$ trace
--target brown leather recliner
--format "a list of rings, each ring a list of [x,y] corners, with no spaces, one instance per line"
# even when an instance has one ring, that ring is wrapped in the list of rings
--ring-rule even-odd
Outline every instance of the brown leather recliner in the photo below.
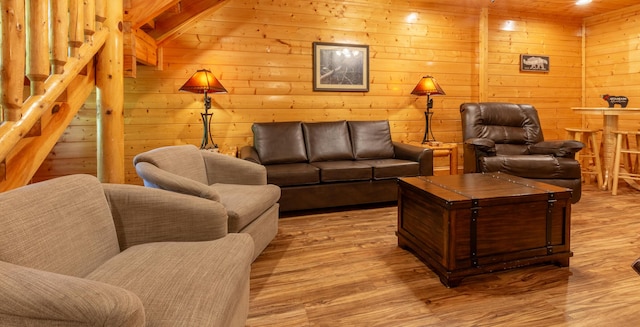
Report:
[[[464,145],[464,173],[493,172],[498,171],[513,175],[572,189],[572,203],[578,202],[581,196],[581,174],[579,162],[575,160],[575,153],[581,150],[585,144],[578,141],[570,140],[545,141],[543,135],[538,114],[535,108],[531,105],[494,102],[463,103],[460,107]]]

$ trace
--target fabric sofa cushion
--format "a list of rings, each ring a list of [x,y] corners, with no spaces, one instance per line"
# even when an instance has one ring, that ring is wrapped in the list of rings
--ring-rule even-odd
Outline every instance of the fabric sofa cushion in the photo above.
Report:
[[[388,121],[349,121],[348,123],[352,146],[355,159],[369,159],[394,158],[394,148],[392,142],[390,131],[390,127]]]
[[[277,203],[281,195],[281,191],[279,187],[273,184],[261,185],[251,185],[229,184],[218,183],[210,185],[220,193],[221,197],[220,201],[227,210],[228,220],[228,231],[231,233],[238,233],[270,208]]]
[[[336,121],[334,122],[302,123],[309,162],[325,161],[346,160],[354,159],[353,156],[347,123],[346,121]]]
[[[420,167],[418,163],[414,161],[397,159],[372,159],[370,160],[360,160],[359,163],[370,165],[373,169],[373,178],[377,180],[380,179],[387,179],[401,177],[408,177],[420,175],[419,171]]]
[[[295,163],[307,161],[307,156],[301,122],[278,122],[274,123],[253,123],[252,128],[254,139],[254,146],[262,164]]]
[[[148,326],[180,326],[188,322],[196,322],[202,326],[228,326],[245,325],[242,317],[246,318],[248,306],[250,266],[253,254],[253,241],[248,234],[230,234],[218,240],[202,242],[160,242],[143,244],[131,247],[109,260],[95,271],[88,275],[89,279],[121,287],[137,295],[143,303]]]
[[[295,163],[293,164],[279,164],[266,166],[268,183],[269,183],[281,186],[298,185],[303,185],[316,184],[320,183],[320,169],[308,163]]]
[[[320,175],[322,183],[323,182],[352,181],[365,180],[370,180],[372,177],[372,167],[357,161],[346,160],[344,161],[332,161],[316,162],[312,164],[320,169]]]

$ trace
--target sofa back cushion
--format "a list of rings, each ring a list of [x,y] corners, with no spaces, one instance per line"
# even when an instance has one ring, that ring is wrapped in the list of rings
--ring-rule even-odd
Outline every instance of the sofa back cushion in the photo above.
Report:
[[[348,126],[346,121],[336,121],[334,122],[303,123],[303,127],[308,158],[310,162],[325,161],[348,160],[354,159],[349,134]]]
[[[394,149],[391,137],[389,123],[385,120],[380,121],[349,121],[348,123],[353,151],[355,159],[385,159],[394,157]]]
[[[0,224],[2,228],[0,235],[0,260],[22,266],[77,277],[83,277],[120,252],[113,218],[101,184],[97,178],[87,175],[69,175],[26,186],[0,194]]]
[[[297,163],[307,161],[307,157],[302,128],[302,122],[296,122],[253,123],[252,128],[254,139],[254,146],[262,164]]]

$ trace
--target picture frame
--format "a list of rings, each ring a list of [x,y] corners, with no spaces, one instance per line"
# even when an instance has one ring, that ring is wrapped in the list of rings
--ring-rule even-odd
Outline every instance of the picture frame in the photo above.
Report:
[[[542,55],[520,54],[520,71],[525,72],[549,72],[550,66],[550,60],[549,56]]]
[[[313,42],[313,91],[336,91],[369,92],[369,45],[363,45],[319,42]]]

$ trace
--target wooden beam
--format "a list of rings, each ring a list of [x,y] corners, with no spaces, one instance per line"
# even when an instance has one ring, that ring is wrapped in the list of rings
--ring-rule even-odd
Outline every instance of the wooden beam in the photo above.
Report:
[[[487,101],[489,97],[488,94],[489,90],[488,83],[489,85],[488,77],[489,63],[488,65],[489,55],[488,45],[489,41],[489,18],[488,7],[481,8],[479,27],[479,43],[478,47],[479,51],[478,62],[479,70],[478,74],[479,78],[479,88],[478,101],[483,102]]]
[[[158,0],[154,1],[142,0],[127,0],[124,4],[124,15],[123,20],[132,23],[132,29],[136,29],[141,27],[164,12],[177,4],[180,0]]]
[[[155,40],[141,29],[136,29],[134,32],[136,42],[135,43],[135,55],[138,62],[146,65],[153,66],[157,66],[157,50],[158,48]]]
[[[97,176],[102,182],[115,183],[124,183],[124,107],[123,38],[123,31],[118,27],[122,25],[123,14],[122,1],[110,1],[107,6],[106,13],[107,20],[103,24],[110,32],[102,49],[98,54],[96,72],[97,134],[98,138],[97,145]]]
[[[229,0],[182,0],[182,11],[165,19],[157,19],[155,22],[155,29],[149,32],[150,35],[155,38],[160,47],[162,43],[180,35],[183,31],[202,18],[214,12],[227,2]]]

